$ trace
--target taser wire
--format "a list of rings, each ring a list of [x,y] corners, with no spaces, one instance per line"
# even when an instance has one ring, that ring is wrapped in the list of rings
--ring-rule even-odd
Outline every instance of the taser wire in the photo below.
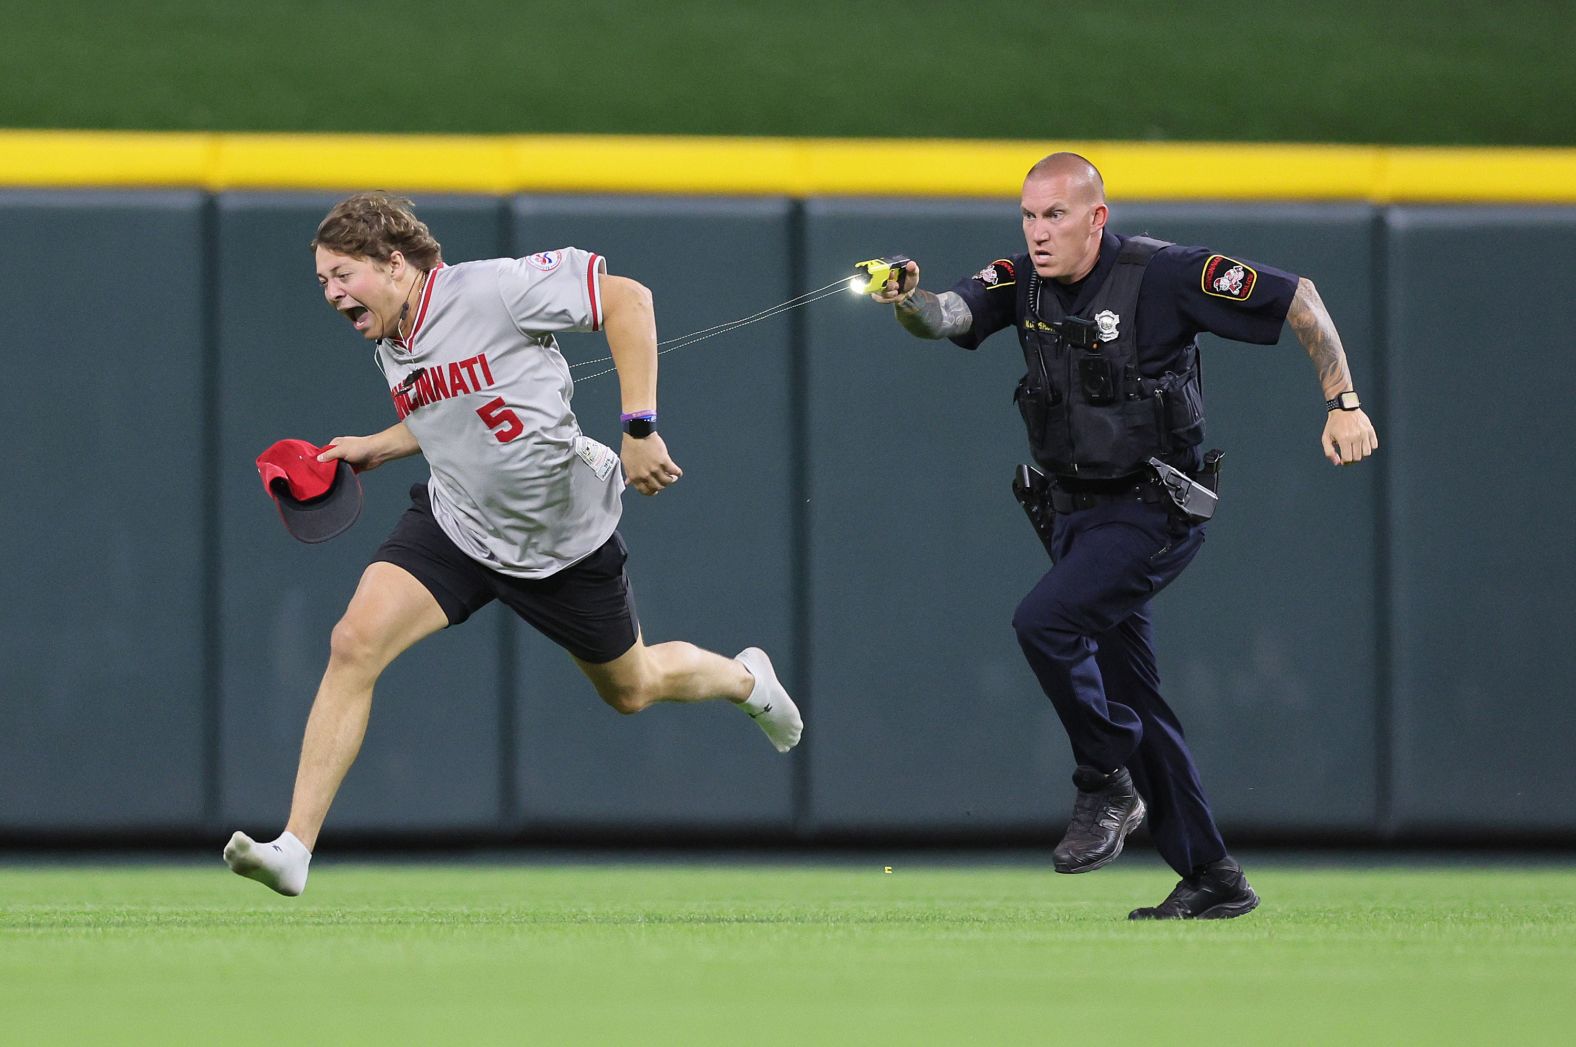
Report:
[[[824,298],[845,292],[847,285],[846,277],[827,285],[805,293],[746,317],[694,331],[658,342],[659,356],[706,340],[811,304]],[[568,365],[571,371],[612,361],[612,356]],[[577,378],[575,382],[583,382],[617,371],[615,367]]]

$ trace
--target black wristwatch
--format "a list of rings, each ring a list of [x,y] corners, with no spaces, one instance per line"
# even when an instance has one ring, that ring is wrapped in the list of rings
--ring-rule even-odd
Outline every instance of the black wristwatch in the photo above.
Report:
[[[622,429],[624,433],[635,439],[644,439],[656,432],[656,414],[652,412],[643,412],[630,416],[623,416],[622,421]]]
[[[1327,412],[1332,412],[1336,410],[1354,411],[1359,409],[1361,405],[1358,396],[1355,391],[1348,390],[1341,393],[1335,398],[1325,402]]]

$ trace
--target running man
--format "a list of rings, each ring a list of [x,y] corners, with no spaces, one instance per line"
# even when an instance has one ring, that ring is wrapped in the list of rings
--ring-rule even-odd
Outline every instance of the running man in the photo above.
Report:
[[[656,430],[657,341],[651,294],[637,281],[607,274],[602,257],[574,248],[445,266],[440,246],[406,200],[365,192],[342,201],[324,218],[311,245],[325,298],[374,348],[400,421],[377,435],[335,437],[318,459],[346,461],[361,472],[421,452],[432,476],[411,489],[412,504],[374,555],[331,639],[331,655],[308,718],[286,831],[269,843],[235,832],[223,853],[230,869],[292,897],[302,893],[322,823],[365,734],[376,680],[404,650],[497,599],[569,653],[608,706],[629,715],[656,703],[727,699],[752,716],[780,753],[798,744],[804,724],[764,652],[751,646],[731,660],[684,642],[643,643],[625,566],[627,551],[617,530],[625,481],[646,496],[663,492],[683,476]],[[553,334],[567,330],[604,330],[620,381],[624,434],[619,454],[582,434],[570,407],[572,380]]]

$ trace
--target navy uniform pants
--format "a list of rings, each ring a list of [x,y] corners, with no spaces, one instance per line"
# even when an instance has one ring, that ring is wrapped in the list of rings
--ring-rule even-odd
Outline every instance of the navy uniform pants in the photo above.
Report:
[[[1126,766],[1146,804],[1151,835],[1161,856],[1182,876],[1227,855],[1178,720],[1160,694],[1149,606],[1151,598],[1178,576],[1198,552],[1204,540],[1203,527],[1178,521],[1167,506],[1134,502],[1111,502],[1056,516],[1053,535],[1054,565],[1019,605],[1012,623],[1028,661],[1064,724],[1077,763],[1107,773]]]

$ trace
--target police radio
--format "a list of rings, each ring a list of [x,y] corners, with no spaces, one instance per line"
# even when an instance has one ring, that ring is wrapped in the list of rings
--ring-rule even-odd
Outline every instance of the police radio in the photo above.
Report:
[[[1098,350],[1101,344],[1096,323],[1092,320],[1079,317],[1068,317],[1053,326],[1061,338],[1063,344],[1069,347],[1087,350]]]

